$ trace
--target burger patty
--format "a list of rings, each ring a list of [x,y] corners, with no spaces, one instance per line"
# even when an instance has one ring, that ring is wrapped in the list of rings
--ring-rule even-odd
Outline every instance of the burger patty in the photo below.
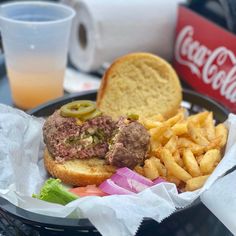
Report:
[[[60,115],[60,111],[57,111],[47,119],[43,127],[43,131],[44,141],[50,154],[54,157],[58,163],[73,159],[85,159],[94,157],[101,158],[105,158],[109,164],[118,167],[125,167],[133,168],[138,164],[143,163],[146,154],[148,150],[150,140],[150,136],[146,129],[139,122],[122,117],[117,122],[113,121],[111,117],[107,116],[99,116],[84,122],[83,123],[76,118],[70,117],[64,117]]]
[[[63,117],[60,115],[60,111],[57,111],[47,119],[43,127],[43,131],[44,141],[46,143],[48,150],[57,162],[61,162],[72,159],[82,159],[95,157],[102,158],[104,157],[108,150],[108,142],[113,132],[116,127],[116,123],[110,117],[106,116],[99,116],[80,124],[78,119],[71,117]]]
[[[132,169],[138,164],[143,164],[145,156],[148,150],[150,141],[150,136],[145,127],[136,121],[130,121],[123,118],[119,120],[117,125],[117,129],[111,141],[109,151],[107,152],[105,157],[109,163],[115,166],[120,167],[128,167]]]

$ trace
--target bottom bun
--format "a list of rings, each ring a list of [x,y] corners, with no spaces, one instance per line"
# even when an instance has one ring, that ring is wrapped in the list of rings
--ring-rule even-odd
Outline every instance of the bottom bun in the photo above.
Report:
[[[45,167],[48,171],[53,177],[58,178],[63,182],[75,186],[81,186],[94,185],[92,184],[98,185],[102,183],[103,181],[107,179],[115,172],[116,168],[113,166],[106,164],[105,160],[96,158],[84,159],[69,160],[62,163],[57,163],[54,159],[50,154],[47,149],[45,149],[44,156],[44,163]]]

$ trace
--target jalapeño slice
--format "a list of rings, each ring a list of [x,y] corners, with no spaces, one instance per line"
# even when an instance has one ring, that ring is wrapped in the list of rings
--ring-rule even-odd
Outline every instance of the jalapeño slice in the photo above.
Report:
[[[96,110],[96,107],[94,102],[87,100],[81,100],[77,101],[74,101],[64,105],[64,106],[61,107],[60,111],[62,116],[67,117],[71,117],[82,118],[90,113],[91,113]]]

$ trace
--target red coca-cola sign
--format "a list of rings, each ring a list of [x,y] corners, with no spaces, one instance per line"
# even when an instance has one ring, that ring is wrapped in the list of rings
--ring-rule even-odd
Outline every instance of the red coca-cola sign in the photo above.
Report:
[[[174,59],[174,66],[181,79],[185,80],[191,87],[197,91],[212,97],[219,102],[226,106],[231,112],[236,112],[236,35],[235,35],[220,27],[187,8],[183,6],[179,6],[179,14],[177,24]]]

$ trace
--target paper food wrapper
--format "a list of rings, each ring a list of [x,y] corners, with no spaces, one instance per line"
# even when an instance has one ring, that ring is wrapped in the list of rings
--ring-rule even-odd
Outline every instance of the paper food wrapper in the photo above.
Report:
[[[62,2],[74,8],[77,14],[73,21],[69,54],[70,59],[73,65],[83,71],[94,71],[99,69],[105,63],[111,63],[116,58],[131,52],[143,51],[155,53],[168,60],[172,60],[176,20],[177,16],[177,4],[186,2],[186,0],[167,0],[163,1],[157,0],[150,0],[146,2],[142,0],[129,1],[125,0],[114,1],[104,0],[102,2],[95,0],[62,0]]]
[[[233,172],[223,177],[216,181],[210,189],[204,192],[201,196],[201,200],[218,219],[235,235],[236,235],[236,225],[235,221],[236,203],[236,171],[233,171]]]
[[[34,212],[51,216],[64,217],[88,218],[99,231],[103,235],[108,236],[135,235],[136,232],[142,221],[143,217],[148,217],[160,222],[180,208],[183,208],[189,205],[201,195],[205,190],[209,189],[214,182],[225,174],[229,170],[236,165],[236,160],[235,156],[236,150],[236,115],[230,114],[226,123],[229,129],[229,135],[226,149],[224,157],[207,181],[202,189],[197,190],[193,192],[185,192],[179,194],[174,184],[170,183],[162,183],[147,189],[135,195],[114,195],[103,197],[84,197],[74,201],[65,206],[45,202],[31,197],[32,193],[38,193],[41,186],[48,177],[43,165],[43,151],[44,147],[42,135],[42,126],[45,120],[30,116],[19,110],[0,104],[0,161],[1,165],[0,180],[0,196],[8,200],[17,206]],[[230,174],[226,178],[230,181]],[[236,192],[235,187],[230,190]]]

